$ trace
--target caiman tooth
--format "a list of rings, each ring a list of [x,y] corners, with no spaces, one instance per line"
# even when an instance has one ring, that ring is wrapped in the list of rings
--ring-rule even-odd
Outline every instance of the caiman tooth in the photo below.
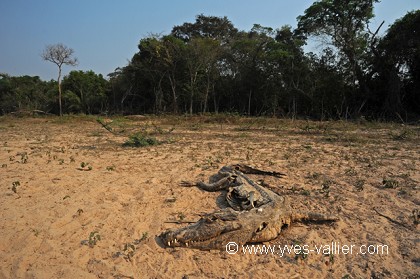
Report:
[[[177,243],[177,239],[175,237],[174,242],[175,243]]]
[[[171,246],[171,242],[169,240],[167,243],[167,246]]]
[[[187,241],[185,244],[187,248],[189,244],[188,243]]]

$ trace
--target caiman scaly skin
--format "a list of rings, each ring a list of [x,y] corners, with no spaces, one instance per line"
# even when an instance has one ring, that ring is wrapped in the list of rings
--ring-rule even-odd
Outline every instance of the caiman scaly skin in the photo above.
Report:
[[[175,229],[170,229],[160,235],[161,240],[167,247],[188,247],[208,250],[215,249],[224,249],[227,242],[235,242],[239,245],[247,243],[255,243],[269,241],[277,238],[282,231],[295,221],[305,221],[322,222],[339,220],[334,216],[330,216],[317,213],[296,213],[292,211],[287,198],[279,195],[268,189],[259,185],[247,177],[244,173],[267,175],[282,177],[284,174],[259,170],[242,164],[223,166],[217,174],[211,177],[208,184],[201,182],[195,183],[183,182],[183,186],[196,186],[204,190],[211,191],[228,190],[227,200],[231,208],[225,208],[203,216],[199,221],[183,228]]]

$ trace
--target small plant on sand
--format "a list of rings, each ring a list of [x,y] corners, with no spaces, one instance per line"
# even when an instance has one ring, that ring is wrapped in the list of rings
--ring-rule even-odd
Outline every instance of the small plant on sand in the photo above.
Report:
[[[306,196],[310,196],[311,194],[309,190],[303,189],[300,191],[300,194]]]
[[[185,218],[186,217],[184,213],[183,212],[179,212],[177,216],[180,221],[183,221]]]
[[[356,190],[359,191],[363,191],[365,182],[365,180],[361,179],[360,179],[356,181],[354,187],[355,185]]]
[[[18,181],[14,181],[12,184],[12,191],[17,194],[17,187],[20,186],[20,182]]]
[[[333,265],[335,260],[334,255],[333,253],[328,253],[330,254],[324,254],[325,257],[328,257],[328,260],[324,263],[327,265]]]
[[[91,165],[89,164],[91,163],[81,162],[79,170],[87,171],[91,171],[93,169]]]
[[[331,180],[327,179],[323,181],[321,185],[320,193],[324,193],[326,198],[327,196],[328,198],[330,191],[330,186],[331,186],[333,182]]]
[[[21,152],[23,153],[19,153],[17,154],[21,156],[21,158],[20,162],[24,164],[26,164],[28,160],[28,157],[27,152]]]
[[[398,187],[399,185],[398,181],[397,181],[393,179],[386,179],[384,178],[382,182],[382,184],[383,188],[390,189],[394,189]]]
[[[92,248],[97,244],[97,242],[101,240],[101,236],[99,235],[98,231],[92,231],[89,235],[89,236],[88,240],[85,240],[81,241],[82,246],[83,245],[87,245]]]
[[[138,245],[143,241],[145,241],[148,237],[148,232],[143,232],[142,237],[138,239],[135,239],[133,242],[125,243],[122,252],[118,251],[112,256],[116,258],[120,256],[129,261],[131,261],[138,247],[136,246]]]
[[[148,232],[143,232],[142,236],[138,241],[140,242],[146,240],[148,237]]]
[[[26,164],[28,160],[28,156],[26,152],[24,152],[21,156],[21,162],[25,164]]]
[[[115,165],[110,165],[112,166],[107,166],[106,169],[108,171],[114,171],[115,169]]]
[[[95,232],[91,232],[89,236],[89,246],[92,247],[95,245],[96,245],[97,241],[100,241],[101,239],[101,237],[97,231],[93,231]]]
[[[413,217],[413,221],[414,225],[418,225],[420,222],[420,211],[418,209],[414,209],[412,212]]]
[[[158,145],[160,143],[159,142],[156,138],[147,136],[141,133],[137,133],[130,135],[128,140],[123,144],[123,146],[128,147],[142,147],[154,145]]]
[[[31,230],[34,234],[35,237],[38,237],[40,232],[39,230],[35,229],[31,229]]]

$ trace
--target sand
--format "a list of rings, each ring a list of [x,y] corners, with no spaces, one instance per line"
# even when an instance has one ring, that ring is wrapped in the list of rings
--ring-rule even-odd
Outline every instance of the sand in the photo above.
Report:
[[[148,117],[107,119],[117,134],[109,133],[91,117],[39,118],[0,117],[0,278],[369,278],[417,278],[420,273],[420,229],[414,222],[413,210],[419,209],[420,199],[419,193],[420,169],[419,126],[405,126],[397,124],[293,121],[289,120],[194,117]],[[309,245],[355,245],[356,249],[363,245],[388,245],[388,253],[368,254],[326,254],[312,252],[305,255],[269,253],[265,254],[229,254],[225,251],[206,251],[184,248],[165,248],[157,237],[165,229],[184,226],[166,222],[172,220],[199,220],[199,214],[219,209],[220,193],[208,193],[193,187],[180,187],[180,181],[206,180],[222,166],[240,162],[264,169],[280,171],[288,175],[282,179],[251,176],[256,180],[263,179],[275,191],[290,198],[294,209],[336,214],[341,220],[335,224],[295,223],[274,240],[260,245]],[[155,137],[164,144],[140,148],[122,147],[128,134],[141,130]]]

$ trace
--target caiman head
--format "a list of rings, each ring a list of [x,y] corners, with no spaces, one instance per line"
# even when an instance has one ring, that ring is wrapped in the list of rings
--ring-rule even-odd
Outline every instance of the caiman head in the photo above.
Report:
[[[248,211],[235,211],[229,208],[214,212],[203,217],[197,222],[188,226],[178,229],[170,229],[160,235],[161,239],[166,246],[173,247],[187,247],[207,250],[214,249],[224,249],[226,244],[230,242],[234,242],[240,245],[250,242],[260,242],[272,240],[278,236],[283,226],[283,221],[287,224],[291,223],[288,220],[281,220],[281,216],[286,216],[285,212],[281,212],[283,207],[273,209],[274,203],[270,203],[259,208],[254,208]]]

